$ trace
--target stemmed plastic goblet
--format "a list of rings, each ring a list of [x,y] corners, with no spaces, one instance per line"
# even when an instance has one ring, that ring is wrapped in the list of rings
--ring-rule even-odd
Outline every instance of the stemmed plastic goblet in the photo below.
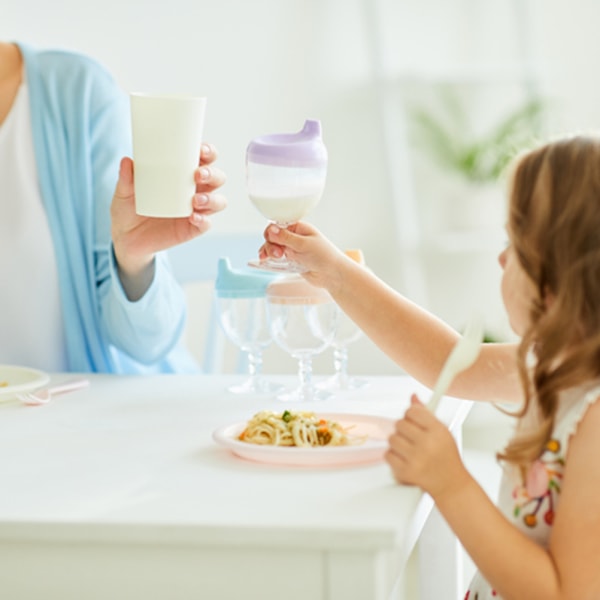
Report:
[[[245,271],[232,269],[229,259],[221,258],[218,263],[218,271],[215,286],[215,297],[220,323],[225,334],[234,344],[247,354],[249,376],[243,383],[228,387],[229,391],[240,394],[250,394],[255,393],[272,394],[282,390],[283,386],[270,381],[262,376],[263,353],[266,347],[272,343],[272,338],[267,318],[266,297],[266,287],[273,279],[273,274],[249,269]]]
[[[348,346],[362,337],[363,333],[356,323],[341,310],[340,311],[336,332],[331,344],[333,351],[334,374],[323,382],[319,384],[319,388],[333,390],[350,390],[359,389],[369,384],[367,380],[348,375]],[[361,250],[357,249],[355,250],[346,250],[345,254],[361,265],[365,265],[364,256]]]
[[[251,141],[246,152],[246,183],[249,196],[253,204],[263,216],[280,227],[285,228],[306,216],[319,202],[325,186],[327,166],[327,151],[321,137],[321,125],[319,121],[306,120],[302,130],[296,133],[282,133],[259,136]],[[284,257],[249,261],[250,265],[261,269],[279,272],[300,272],[304,270],[302,266]]]
[[[340,310],[337,333],[331,343],[333,351],[334,374],[330,378],[319,384],[319,388],[333,390],[350,390],[359,389],[369,384],[367,380],[351,376],[348,372],[348,345],[359,339],[362,335],[362,331],[344,312]]]
[[[329,391],[317,389],[312,380],[312,357],[328,348],[335,334],[339,310],[336,304],[328,293],[307,283],[299,275],[273,281],[267,288],[267,303],[270,325],[274,341],[285,351],[298,360],[299,386],[295,389],[277,396],[278,400],[303,402],[317,400],[325,400],[333,396]]]

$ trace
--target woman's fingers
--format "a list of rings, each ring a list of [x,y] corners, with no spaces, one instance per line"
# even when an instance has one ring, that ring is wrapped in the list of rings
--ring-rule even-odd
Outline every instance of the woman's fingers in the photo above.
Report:
[[[218,156],[218,153],[216,149],[212,144],[208,143],[203,143],[201,147],[201,151],[199,164],[204,165],[209,164],[215,161]]]
[[[196,185],[196,193],[210,192],[222,186],[225,182],[226,178],[224,172],[217,168],[211,165],[212,166],[201,165],[195,171],[194,178]]]
[[[199,164],[195,172],[195,180],[198,193],[209,192],[225,184],[225,173],[211,164],[218,158],[218,153],[215,147],[209,143],[202,143]]]
[[[193,209],[194,211],[202,214],[209,215],[219,212],[225,209],[227,205],[227,200],[224,195],[217,193],[199,193],[194,196],[193,201]]]

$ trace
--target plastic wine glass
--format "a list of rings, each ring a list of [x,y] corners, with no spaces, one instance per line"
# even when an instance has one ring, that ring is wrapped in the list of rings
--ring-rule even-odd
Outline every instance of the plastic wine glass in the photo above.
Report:
[[[274,281],[267,287],[267,304],[272,335],[275,342],[285,351],[298,360],[299,385],[296,389],[277,395],[278,400],[303,402],[328,399],[334,396],[330,391],[317,389],[312,380],[312,357],[325,350],[330,344],[335,334],[339,310],[336,304],[326,291],[308,284],[302,277],[297,275]]]
[[[250,200],[263,216],[280,227],[285,228],[298,221],[308,214],[320,201],[325,186],[327,167],[327,151],[322,140],[320,121],[306,120],[302,130],[296,133],[281,133],[259,136],[251,141],[246,150],[246,184]],[[280,272],[301,272],[305,269],[300,265],[284,257],[250,261],[249,265],[266,270]]]
[[[368,385],[368,380],[351,376],[348,372],[348,346],[355,342],[363,336],[363,332],[350,317],[340,310],[336,332],[331,343],[333,351],[334,374],[323,382],[317,385],[322,389],[337,390],[353,390],[362,388]],[[345,250],[346,255],[362,265],[365,264],[363,252],[359,249]]]
[[[265,348],[271,344],[272,340],[267,318],[266,299],[266,287],[274,279],[273,274],[249,269],[245,271],[232,269],[229,258],[221,258],[218,263],[217,279],[215,283],[215,294],[220,323],[225,334],[234,344],[247,354],[249,376],[243,383],[230,386],[228,390],[237,394],[273,394],[284,389],[282,385],[270,381],[262,375],[263,355]]]

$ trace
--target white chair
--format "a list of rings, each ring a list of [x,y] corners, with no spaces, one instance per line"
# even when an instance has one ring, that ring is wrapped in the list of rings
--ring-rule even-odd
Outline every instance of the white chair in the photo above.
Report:
[[[219,323],[214,294],[214,285],[219,257],[228,257],[233,267],[242,267],[251,259],[256,258],[263,241],[262,233],[221,233],[210,231],[191,241],[168,250],[169,259],[175,276],[184,289],[188,306],[188,320],[186,326],[185,337],[188,347],[206,374],[223,372],[225,360],[225,338]],[[238,351],[238,356],[234,363],[233,371],[242,374],[245,370],[245,362]]]

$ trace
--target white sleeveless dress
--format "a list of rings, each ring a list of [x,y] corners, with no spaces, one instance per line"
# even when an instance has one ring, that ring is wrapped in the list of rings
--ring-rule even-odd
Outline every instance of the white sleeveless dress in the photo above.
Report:
[[[547,547],[555,514],[559,504],[562,479],[570,440],[588,407],[600,397],[600,383],[596,381],[585,386],[565,391],[560,397],[560,405],[556,417],[554,430],[543,454],[532,466],[523,485],[515,469],[505,469],[499,491],[498,506],[509,521],[516,527],[541,546]],[[479,573],[476,573],[465,596],[465,600],[502,600],[498,594]],[[527,414],[519,427],[526,427],[534,420],[534,415]]]

